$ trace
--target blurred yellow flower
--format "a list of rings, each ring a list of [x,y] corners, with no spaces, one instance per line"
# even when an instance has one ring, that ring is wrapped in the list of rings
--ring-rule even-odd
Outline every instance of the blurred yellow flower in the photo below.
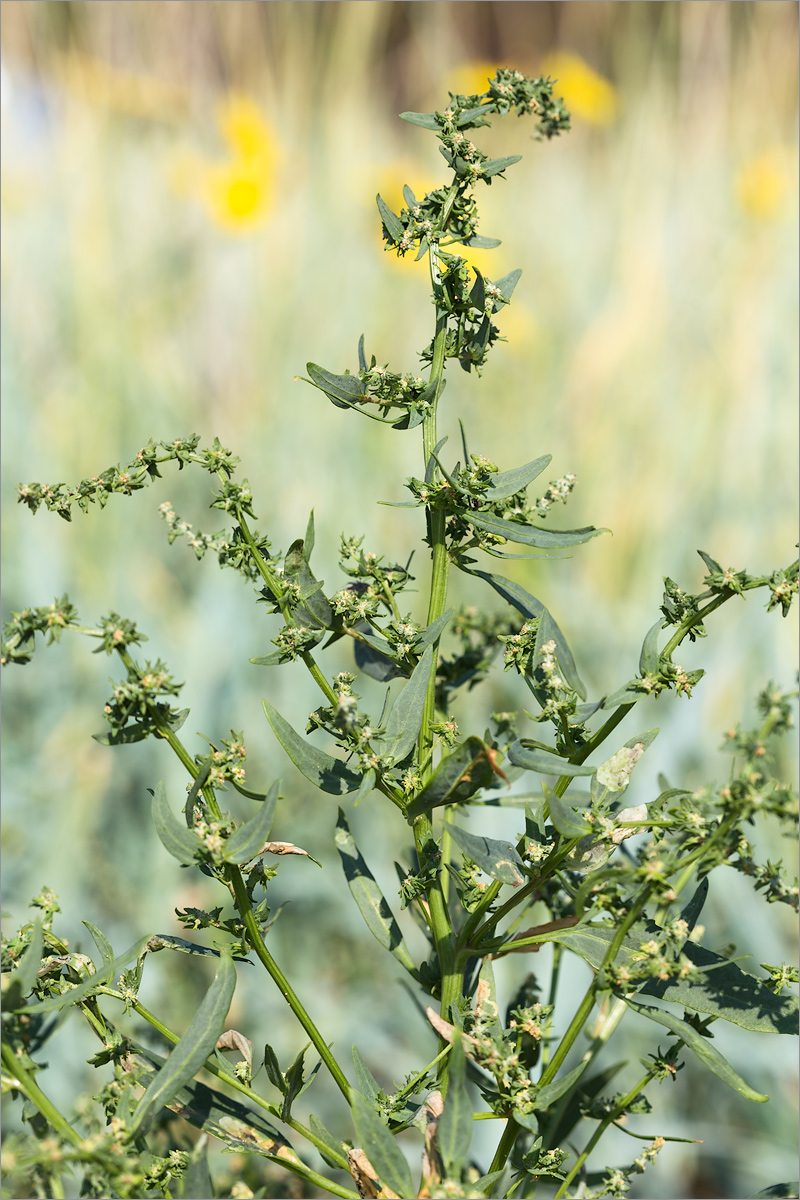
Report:
[[[232,232],[248,232],[262,221],[272,208],[279,157],[279,147],[273,131],[255,103],[246,96],[230,96],[220,105],[217,115],[218,124],[230,153],[226,160],[216,162],[194,156],[185,156],[173,165],[173,185],[182,194],[201,198],[213,220],[223,228]]]
[[[773,147],[745,162],[738,173],[735,184],[736,197],[740,206],[748,216],[769,219],[778,213],[787,194],[790,174],[785,152],[779,147]]]
[[[510,65],[502,61],[486,60],[473,60],[462,64],[453,71],[447,74],[445,81],[447,90],[454,94],[471,95],[475,94],[482,95],[488,90],[488,80],[494,77],[500,67]]]
[[[546,57],[541,66],[542,73],[555,78],[554,95],[562,97],[572,117],[600,126],[611,124],[617,117],[619,105],[617,90],[611,83],[592,68],[578,55],[565,51],[560,51]]]

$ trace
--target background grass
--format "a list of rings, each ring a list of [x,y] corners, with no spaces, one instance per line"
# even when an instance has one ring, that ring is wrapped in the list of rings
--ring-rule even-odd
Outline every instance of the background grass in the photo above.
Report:
[[[403,562],[420,539],[419,514],[373,504],[403,498],[402,480],[421,469],[419,439],[343,415],[295,377],[310,359],[336,371],[355,366],[358,335],[381,363],[412,371],[431,333],[425,269],[382,253],[374,193],[395,200],[404,181],[419,191],[444,179],[431,137],[397,120],[399,110],[441,108],[450,90],[479,90],[498,64],[560,75],[574,117],[572,134],[541,146],[525,125],[509,117],[483,138],[491,154],[524,153],[523,161],[481,196],[482,232],[504,240],[481,264],[497,277],[520,265],[524,272],[483,380],[452,369],[441,420],[454,448],[462,415],[471,446],[505,468],[550,451],[553,477],[574,471],[580,486],[555,524],[612,529],[562,564],[512,563],[507,570],[558,615],[592,695],[608,693],[635,672],[641,640],[657,614],[664,574],[697,591],[703,575],[698,546],[734,568],[762,572],[792,560],[796,538],[797,250],[797,6],[791,3],[382,3],[2,2],[3,604],[6,613],[68,592],[88,624],[113,608],[137,621],[186,688],[187,737],[244,728],[252,786],[285,776],[288,794],[273,836],[302,843],[325,865],[289,861],[273,886],[274,903],[293,902],[271,933],[275,953],[339,1048],[355,1040],[387,1088],[416,1062],[417,1016],[351,907],[333,850],[334,807],[322,810],[275,745],[259,713],[263,693],[300,726],[317,697],[301,669],[267,673],[247,665],[275,632],[246,589],[180,543],[170,549],[156,507],[165,500],[202,529],[218,528],[202,479],[175,472],[145,494],[66,524],[14,506],[17,481],[74,481],[130,458],[149,437],[217,436],[240,456],[255,492],[259,525],[284,549],[316,510],[318,573],[336,588],[338,535],[365,533],[365,547]],[[179,768],[145,744],[110,752],[88,738],[101,727],[110,664],[68,638],[25,670],[4,675],[4,907],[20,923],[29,898],[46,882],[62,897],[64,933],[81,941],[80,916],[99,924],[120,946],[149,929],[176,933],[171,910],[207,899],[203,886],[173,870],[152,831],[146,788],[163,776],[176,803],[185,785]],[[632,1195],[741,1197],[793,1173],[794,1081],[781,1044],[724,1030],[719,1043],[753,1085],[774,1094],[769,1108],[750,1106],[690,1066],[691,1084],[663,1090],[643,1130],[706,1139],[703,1146],[671,1146]],[[726,773],[720,731],[752,717],[755,694],[770,678],[791,685],[797,630],[750,600],[727,607],[682,663],[709,671],[691,704],[664,699],[636,713],[622,740],[646,723],[663,729],[638,778],[645,799],[660,771],[690,787]],[[715,945],[733,941],[758,962],[790,957],[794,926],[787,912],[760,908],[739,876],[717,881],[705,916]],[[288,1013],[252,971],[237,993],[233,1024],[273,1043],[287,1062],[302,1044]],[[145,998],[179,1029],[209,981],[201,965],[153,961]],[[96,1086],[82,1062],[95,1048],[71,1025],[45,1080],[57,1100]],[[354,832],[391,896],[395,832],[373,801],[353,814]],[[491,691],[491,708],[518,708],[526,701],[508,676]],[[757,831],[760,858],[788,856],[768,828]],[[463,728],[489,711],[466,702],[458,714]],[[609,1154],[630,1162],[634,1143],[620,1135]],[[493,603],[455,582],[453,596]],[[424,589],[424,555],[414,561]]]

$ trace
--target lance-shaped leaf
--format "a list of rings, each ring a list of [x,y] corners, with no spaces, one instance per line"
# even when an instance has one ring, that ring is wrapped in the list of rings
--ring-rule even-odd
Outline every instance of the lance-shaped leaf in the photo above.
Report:
[[[442,122],[436,118],[436,114],[432,113],[421,113],[409,111],[399,114],[400,118],[411,124],[427,129],[437,131],[442,127]]]
[[[207,1161],[207,1137],[203,1133],[196,1143],[191,1152],[188,1165],[181,1179],[180,1188],[181,1200],[199,1200],[214,1196],[213,1185]]]
[[[658,672],[659,664],[658,637],[664,625],[664,618],[660,617],[646,634],[640,654],[639,671],[642,677]]]
[[[560,796],[546,785],[543,785],[549,808],[550,817],[557,831],[568,838],[581,838],[591,831],[591,825],[584,814],[587,809],[591,809],[591,799],[588,795],[580,796]]]
[[[114,958],[114,954],[112,946],[109,940],[101,930],[90,922],[83,920],[82,922],[88,930],[100,954],[103,965],[106,965],[112,962]]]
[[[196,1073],[213,1052],[224,1025],[235,987],[236,973],[230,954],[222,954],[214,980],[202,1001],[190,1025],[142,1096],[133,1115],[132,1133],[143,1133],[152,1119]]]
[[[309,1124],[317,1139],[316,1147],[327,1165],[337,1169],[342,1169],[344,1154],[343,1144],[335,1138],[316,1116],[312,1112],[309,1116]]]
[[[355,843],[343,812],[340,808],[334,837],[350,891],[369,929],[385,949],[391,952],[404,967],[413,974],[417,974],[414,962],[406,945],[401,931],[387,902]]]
[[[405,236],[405,229],[402,222],[398,216],[392,212],[379,194],[377,194],[376,201],[381,218],[386,229],[393,241],[398,242]]]
[[[290,1118],[293,1101],[304,1091],[304,1056],[309,1044],[309,1042],[299,1053],[295,1060],[286,1073],[284,1079],[285,1084],[283,1101],[281,1113],[281,1119],[286,1123]]]
[[[552,458],[551,454],[546,454],[522,466],[503,472],[493,474],[490,479],[489,487],[481,493],[491,502],[503,500],[523,490],[539,475],[546,469]]]
[[[555,644],[555,655],[562,675],[569,687],[584,700],[586,694],[584,686],[578,675],[573,657],[565,638],[549,611],[543,607],[539,620],[533,658],[532,671],[542,662],[541,652],[546,645],[551,642]]]
[[[298,770],[321,790],[331,795],[341,795],[357,790],[361,783],[361,775],[350,770],[345,764],[310,744],[296,732],[293,728],[266,699],[261,700],[267,718],[276,737]]]
[[[517,887],[524,883],[526,878],[523,862],[513,845],[509,842],[472,834],[457,826],[444,821],[445,828],[449,829],[452,836],[463,851],[487,874],[500,881]]]
[[[401,762],[412,750],[416,742],[421,727],[433,656],[433,647],[428,645],[413,671],[409,680],[392,706],[387,719],[385,733],[379,742],[379,753],[395,762]]]
[[[456,609],[450,608],[440,617],[429,625],[418,634],[414,641],[415,648],[418,652],[431,645],[438,639],[451,618]]]
[[[285,557],[284,572],[287,579],[295,582],[300,588],[303,605],[297,609],[296,616],[299,621],[327,629],[331,628],[334,622],[333,610],[322,592],[322,583],[316,580],[308,564],[308,553],[304,548],[304,540],[298,539],[291,546]]]
[[[373,1108],[377,1110],[379,1103],[379,1094],[382,1090],[378,1082],[373,1075],[363,1057],[355,1044],[353,1044],[351,1050],[358,1088]]]
[[[509,760],[516,766],[542,774],[555,777],[568,776],[572,777],[587,776],[594,774],[596,767],[586,764],[573,764],[555,754],[539,748],[529,748],[524,745],[525,739],[519,739],[513,743],[508,752]]]
[[[354,1092],[350,1101],[357,1138],[370,1163],[378,1173],[382,1183],[389,1188],[399,1197],[412,1197],[415,1192],[407,1162],[397,1142],[377,1114],[360,1093]]]
[[[254,817],[234,831],[225,843],[223,854],[226,860],[239,865],[245,864],[258,855],[264,845],[268,841],[274,818],[277,801],[279,797],[281,780],[277,780],[271,787],[265,800]]]
[[[364,387],[359,378],[348,374],[338,375],[330,372],[314,363],[308,362],[307,368],[311,383],[325,393],[335,406],[342,408],[352,407],[354,403],[363,400],[365,393]]]
[[[536,1111],[545,1111],[551,1107],[567,1092],[576,1084],[589,1064],[588,1057],[566,1074],[540,1089],[536,1094],[534,1102]]]
[[[466,1085],[466,1060],[460,1034],[457,1030],[453,1035],[452,1048],[449,1057],[449,1084],[443,1110],[438,1120],[436,1138],[447,1178],[460,1180],[472,1136],[472,1107]]]
[[[496,159],[490,160],[481,164],[481,175],[485,177],[491,177],[500,173],[510,166],[521,160],[521,155],[511,155]]]
[[[41,964],[44,937],[41,923],[38,919],[34,921],[31,939],[17,966],[8,977],[4,977],[3,1008],[10,1013],[22,1007],[25,997],[29,995],[35,984]]]
[[[435,807],[463,802],[493,781],[494,773],[485,743],[479,738],[473,736],[468,738],[450,755],[442,759],[427,786],[407,807],[407,817],[411,819]]]
[[[459,513],[463,519],[478,528],[512,542],[548,549],[563,549],[584,543],[608,531],[603,528],[587,527],[571,530],[558,531],[542,527],[500,518],[487,513],[476,513],[467,509]]]
[[[479,235],[473,235],[470,237],[462,240],[462,244],[469,247],[490,249],[488,248],[495,248],[503,243],[498,239]]]
[[[691,1025],[667,1012],[648,1005],[644,1005],[623,996],[622,998],[628,1007],[642,1016],[663,1026],[682,1039],[685,1045],[716,1075],[746,1099],[761,1103],[768,1101],[769,1096],[754,1090],[743,1080],[712,1043]]]
[[[163,781],[159,781],[153,793],[152,814],[155,827],[160,840],[169,853],[184,865],[192,863],[200,848],[200,842],[195,832],[177,819],[169,805]]]

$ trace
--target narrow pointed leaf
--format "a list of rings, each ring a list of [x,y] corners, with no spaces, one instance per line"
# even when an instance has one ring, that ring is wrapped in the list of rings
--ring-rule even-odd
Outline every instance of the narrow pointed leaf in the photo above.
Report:
[[[353,804],[357,806],[374,790],[377,778],[377,772],[373,769],[369,769],[365,773],[358,789],[352,794]]]
[[[335,621],[333,611],[322,591],[322,584],[316,580],[308,564],[308,557],[303,540],[297,540],[291,547],[285,558],[285,576],[299,585],[303,604],[297,609],[296,618],[299,623],[303,622],[329,630]],[[313,531],[313,513],[312,515],[312,533]]]
[[[555,1080],[538,1091],[535,1098],[535,1109],[539,1111],[545,1111],[555,1104],[558,1100],[576,1084],[589,1064],[589,1059],[585,1059],[576,1067],[563,1076]]]
[[[397,1197],[412,1197],[416,1190],[413,1185],[410,1170],[398,1143],[370,1105],[359,1093],[355,1092],[352,1097],[352,1112],[357,1138],[361,1148],[378,1174],[382,1183],[396,1193]]]
[[[31,992],[37,979],[40,967],[44,942],[43,928],[40,920],[36,919],[33,924],[33,932],[29,943],[18,964],[10,974],[3,995],[3,1008],[9,1013],[23,1007],[23,1001]]]
[[[492,475],[489,487],[483,493],[491,502],[503,500],[523,490],[539,475],[544,471],[551,461],[553,455],[547,454],[517,468]]]
[[[481,166],[481,175],[485,177],[491,177],[505,170],[508,166],[512,165],[521,160],[522,155],[512,155],[484,162]]]
[[[380,754],[400,763],[414,748],[421,727],[427,690],[430,676],[433,651],[432,646],[428,646],[414,669],[410,678],[391,708],[386,725],[386,732],[381,740]]]
[[[184,808],[184,813],[186,825],[190,830],[194,824],[194,810],[195,802],[201,790],[205,785],[210,777],[211,769],[211,762],[210,759],[200,767],[189,792],[187,798]]]
[[[208,1200],[215,1195],[207,1160],[207,1136],[203,1134],[191,1151],[189,1163],[181,1181],[180,1200]]]
[[[594,774],[596,767],[586,764],[573,764],[555,754],[551,754],[543,750],[525,747],[522,739],[518,739],[510,748],[508,753],[509,761],[525,770],[535,771],[542,774],[555,777],[568,776],[572,777],[587,776]]]
[[[526,881],[525,867],[523,862],[513,845],[509,842],[472,834],[457,826],[444,821],[445,827],[449,829],[453,838],[464,852],[486,873],[502,882],[518,887]]]
[[[660,617],[650,629],[645,637],[640,654],[639,665],[639,672],[642,677],[658,672],[659,664],[658,637],[664,625],[664,617]]]
[[[455,608],[450,608],[443,615],[420,632],[415,639],[414,644],[415,648],[418,652],[431,645],[437,640],[455,612]]]
[[[281,781],[277,780],[272,786],[258,812],[252,819],[241,826],[227,839],[224,849],[224,856],[227,861],[240,865],[247,863],[257,855],[269,837],[274,819],[275,811],[280,792]]]
[[[416,972],[415,965],[391,909],[356,845],[348,826],[344,813],[340,808],[335,835],[335,840],[350,891],[369,929],[384,948],[392,953],[405,968],[412,973]]]
[[[196,834],[183,823],[179,821],[169,806],[163,781],[159,781],[153,793],[152,814],[155,827],[160,840],[169,853],[183,864],[192,864],[200,848],[200,842]]]
[[[486,237],[479,235],[473,235],[467,239],[463,240],[462,244],[469,247],[490,249],[488,248],[495,248],[502,244],[501,240],[496,238]]]
[[[495,776],[486,753],[486,745],[478,737],[470,737],[440,762],[427,786],[407,807],[406,814],[409,819],[436,807],[464,802],[480,790],[492,783]]]
[[[235,988],[236,971],[230,954],[222,954],[214,980],[199,1007],[190,1025],[142,1096],[134,1113],[131,1132],[143,1132],[157,1112],[170,1101],[183,1086],[190,1081],[211,1054],[222,1031]]]
[[[282,1072],[275,1052],[271,1045],[267,1043],[264,1048],[264,1054],[263,1061],[267,1075],[271,1083],[280,1091],[284,1093],[286,1089],[286,1082]]]
[[[621,997],[629,1008],[650,1020],[660,1024],[682,1039],[687,1047],[716,1075],[746,1099],[761,1103],[767,1102],[770,1096],[755,1091],[744,1081],[710,1041],[685,1021],[675,1018],[672,1014],[648,1005],[640,1004],[627,997]]]
[[[309,1116],[309,1125],[316,1138],[328,1148],[328,1153],[318,1144],[317,1148],[327,1165],[340,1170],[346,1161],[344,1149],[342,1143],[337,1141],[334,1137],[316,1116],[312,1112]]]
[[[585,699],[586,693],[585,687],[578,674],[574,659],[564,636],[547,608],[543,608],[539,620],[534,655],[534,664],[538,665],[540,661],[539,653],[544,645],[551,641],[555,643],[557,661],[564,679],[568,685],[580,698]]]
[[[152,935],[146,934],[124,953],[109,963],[105,963],[100,970],[77,986],[58,996],[51,997],[41,1002],[29,1006],[28,1011],[35,1014],[58,1011],[91,995],[100,987],[109,985],[132,960],[137,959],[148,943]],[[8,1011],[12,1011],[8,1002],[4,997],[4,1006]]]
[[[298,770],[321,790],[333,795],[341,795],[357,790],[361,783],[361,775],[347,768],[345,764],[310,744],[298,734],[267,700],[261,699],[267,718],[276,737]]]
[[[384,225],[386,229],[393,241],[398,242],[403,238],[405,231],[403,224],[399,217],[390,210],[379,194],[376,197],[376,202]]]
[[[335,374],[309,361],[307,368],[311,383],[324,392],[337,407],[351,407],[353,403],[363,399],[365,393],[363,385],[357,376]]]
[[[286,1073],[284,1099],[281,1112],[281,1118],[285,1123],[290,1119],[292,1105],[294,1101],[304,1088],[304,1056],[308,1046],[307,1044],[300,1052]]]
[[[591,831],[591,826],[583,815],[584,810],[591,807],[591,796],[567,798],[567,796],[561,797],[545,785],[551,819],[558,832],[569,838],[581,838]]]
[[[421,113],[408,111],[400,114],[400,118],[407,122],[417,126],[431,130],[438,131],[441,127],[441,123],[437,119],[435,113]]]
[[[447,1177],[459,1180],[471,1142],[473,1118],[472,1107],[466,1085],[466,1061],[460,1034],[457,1030],[453,1035],[452,1049],[449,1056],[449,1084],[443,1110],[438,1121],[436,1136],[440,1153]]]
[[[373,1108],[377,1109],[379,1101],[380,1085],[371,1072],[356,1045],[352,1044],[351,1051],[358,1087],[362,1094]]]
[[[588,527],[571,530],[557,531],[545,527],[504,520],[489,514],[465,510],[459,515],[476,527],[512,542],[548,549],[562,549],[585,543],[608,530]]]

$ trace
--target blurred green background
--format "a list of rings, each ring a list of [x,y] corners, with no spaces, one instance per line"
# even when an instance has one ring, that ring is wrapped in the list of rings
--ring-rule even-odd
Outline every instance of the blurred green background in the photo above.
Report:
[[[4,615],[68,592],[88,625],[112,609],[136,620],[185,687],[187,746],[244,729],[251,787],[284,775],[287,795],[272,836],[302,844],[324,863],[284,862],[270,895],[290,905],[270,935],[274,952],[341,1053],[355,1039],[384,1086],[423,1066],[420,1020],[350,903],[332,843],[336,806],[322,807],[273,742],[260,709],[264,693],[298,726],[318,698],[302,668],[265,672],[246,661],[267,651],[275,629],[235,577],[166,538],[161,501],[206,530],[221,528],[201,474],[169,472],[157,487],[68,523],[15,506],[18,481],[76,481],[131,458],[150,437],[217,436],[242,459],[262,528],[284,549],[317,513],[316,573],[338,588],[338,535],[365,533],[365,548],[403,562],[420,541],[420,513],[375,505],[404,498],[402,480],[422,471],[420,439],[341,413],[296,378],[309,359],[336,371],[355,368],[358,335],[381,364],[412,371],[432,333],[426,269],[383,253],[374,193],[398,207],[403,182],[420,192],[445,180],[433,137],[396,119],[401,110],[442,108],[450,91],[480,91],[500,64],[555,76],[573,116],[573,132],[544,145],[511,116],[482,135],[490,154],[523,153],[523,161],[479,196],[483,233],[504,243],[473,261],[497,277],[518,266],[524,271],[483,379],[452,369],[440,420],[456,458],[457,416],[463,417],[471,447],[507,468],[550,451],[552,478],[574,471],[579,488],[552,524],[611,528],[565,563],[502,566],[557,614],[592,696],[613,690],[635,672],[641,639],[657,615],[664,574],[697,591],[704,571],[696,549],[756,574],[789,563],[797,540],[797,5],[789,2],[729,3],[282,2],[2,2],[2,507]],[[113,665],[75,638],[3,676],[3,907],[18,924],[43,883],[59,892],[64,934],[86,944],[81,917],[100,925],[120,948],[148,930],[177,934],[173,907],[214,902],[201,883],[183,876],[154,837],[146,788],[162,777],[178,804],[185,781],[162,747],[102,748],[94,742]],[[670,1145],[630,1194],[645,1197],[739,1197],[794,1174],[795,1085],[784,1044],[724,1029],[718,1043],[752,1085],[774,1095],[769,1107],[751,1106],[689,1065],[676,1089],[662,1089],[642,1131],[705,1139],[703,1146]],[[791,687],[797,654],[796,623],[765,615],[760,594],[721,611],[707,641],[681,651],[683,666],[708,669],[693,701],[641,704],[624,736],[658,723],[662,731],[637,779],[642,798],[651,798],[658,771],[689,787],[726,774],[720,731],[752,719],[755,694],[770,679]],[[738,875],[712,886],[707,941],[771,963],[793,956],[794,924],[788,911],[765,910]],[[290,1015],[255,969],[245,973],[231,1020],[257,1043],[269,1039],[287,1063],[303,1043]],[[179,1029],[209,982],[203,964],[160,956],[148,967],[145,999]],[[353,829],[375,873],[393,897],[397,831],[373,798],[353,814]],[[97,1085],[84,1061],[96,1047],[70,1023],[44,1084],[59,1101]],[[509,675],[457,713],[464,729],[494,708],[520,708],[526,699]],[[760,859],[795,855],[766,827],[754,833]],[[607,1157],[629,1163],[636,1143],[619,1135]],[[494,599],[455,582],[452,597],[493,606]],[[322,663],[328,675],[349,665],[336,647]],[[494,828],[514,833],[518,820],[499,815]],[[321,1081],[318,1114],[334,1101]],[[507,999],[517,976],[502,974]],[[424,590],[425,558],[414,560]]]

